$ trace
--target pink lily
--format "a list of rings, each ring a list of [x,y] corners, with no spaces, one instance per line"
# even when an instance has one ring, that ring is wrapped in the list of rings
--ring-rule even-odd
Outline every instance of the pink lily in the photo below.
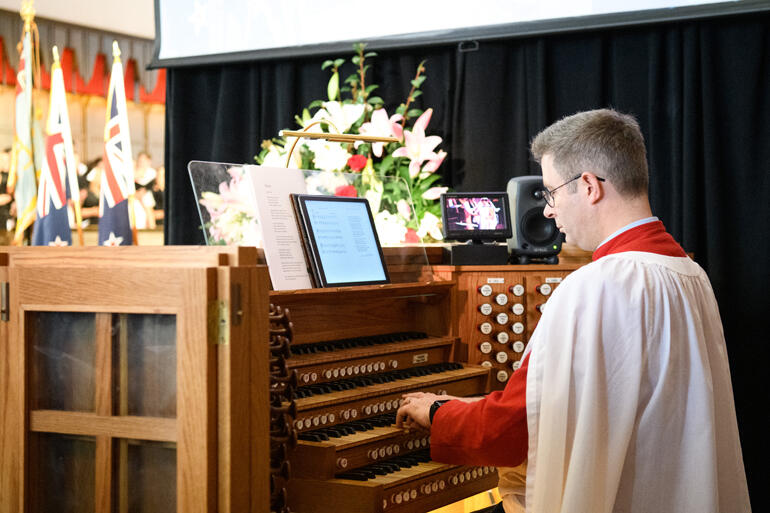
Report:
[[[403,130],[401,126],[398,122],[404,117],[399,114],[393,114],[389,119],[385,108],[374,110],[370,121],[361,125],[359,132],[364,135],[368,135],[384,137],[396,137],[400,139],[403,137]],[[383,152],[384,143],[375,141],[372,145],[372,150],[375,156],[381,157]],[[353,147],[358,148],[363,142],[357,140]]]
[[[436,171],[443,161],[447,155],[447,154],[444,150],[440,150],[434,157],[430,158],[428,162],[422,169],[420,176],[422,178],[424,178]]]
[[[426,130],[432,116],[433,111],[431,107],[425,111],[419,117],[416,121],[413,128],[415,129],[419,128],[424,131]]]
[[[435,200],[439,199],[441,195],[447,192],[448,187],[432,187],[427,190],[422,194],[422,198],[428,200]]]
[[[425,129],[430,119],[432,113],[432,109],[428,109],[416,121],[412,131],[404,130],[405,146],[397,149],[393,153],[393,157],[408,157],[410,160],[409,170],[410,178],[414,178],[418,176],[421,166],[425,161],[437,157],[433,150],[436,146],[442,142],[441,137],[435,136],[425,136]]]

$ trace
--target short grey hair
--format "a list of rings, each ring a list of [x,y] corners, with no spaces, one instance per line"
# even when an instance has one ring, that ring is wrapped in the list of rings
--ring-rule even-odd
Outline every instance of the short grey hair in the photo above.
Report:
[[[645,145],[639,125],[634,117],[608,108],[581,112],[565,117],[541,131],[531,142],[531,151],[536,161],[540,164],[544,155],[549,154],[553,156],[554,167],[561,177],[567,180],[579,173],[590,172],[602,177],[612,184],[621,195],[628,197],[634,197],[647,194],[649,181]],[[576,186],[571,184],[570,188],[573,192]]]

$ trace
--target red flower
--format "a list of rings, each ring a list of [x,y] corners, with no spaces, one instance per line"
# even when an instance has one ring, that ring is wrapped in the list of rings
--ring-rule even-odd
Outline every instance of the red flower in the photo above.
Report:
[[[420,243],[421,241],[415,230],[411,228],[408,228],[406,233],[404,242],[407,243]]]
[[[351,185],[344,186],[340,186],[335,189],[335,196],[357,197],[357,192],[355,187]]]
[[[357,154],[351,156],[347,161],[348,167],[355,172],[359,172],[365,167],[367,163],[367,158],[363,155]]]

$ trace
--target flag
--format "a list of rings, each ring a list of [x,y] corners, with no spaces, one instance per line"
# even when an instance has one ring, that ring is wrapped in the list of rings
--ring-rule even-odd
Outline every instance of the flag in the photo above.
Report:
[[[37,184],[37,176],[42,160],[42,135],[37,118],[33,115],[34,105],[33,101],[32,46],[32,37],[29,25],[25,23],[16,89],[15,116],[15,131],[11,164],[8,182],[8,189],[13,191],[17,209],[17,219],[14,244],[22,244],[25,230],[31,226],[35,219]]]
[[[68,199],[73,199],[79,213],[79,191],[71,132],[66,101],[66,94],[61,66],[59,60],[57,48],[53,47],[54,61],[52,68],[52,74],[48,120],[46,128],[47,136],[45,144],[45,154],[37,192],[36,218],[32,240],[32,245],[50,245],[63,246],[72,244],[72,239],[68,211]]]
[[[133,244],[131,207],[135,190],[134,185],[132,156],[124,87],[123,71],[117,42],[113,42],[114,60],[108,89],[106,119],[104,138],[105,140],[99,208],[99,245],[117,246]]]

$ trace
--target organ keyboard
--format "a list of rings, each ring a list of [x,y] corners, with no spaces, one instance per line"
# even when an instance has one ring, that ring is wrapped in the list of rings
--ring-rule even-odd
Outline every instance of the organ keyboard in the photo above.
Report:
[[[288,502],[292,511],[307,513],[334,510],[338,512],[427,511],[497,486],[496,470],[490,467],[463,467],[430,461],[428,433],[395,428],[395,413],[405,392],[419,391],[464,396],[483,394],[488,387],[489,371],[484,367],[459,363],[458,340],[450,331],[455,308],[452,282],[426,283],[271,293],[271,301],[290,311],[294,327],[294,339],[287,365],[296,375],[294,428],[299,440],[290,458],[291,476],[288,485]]]

